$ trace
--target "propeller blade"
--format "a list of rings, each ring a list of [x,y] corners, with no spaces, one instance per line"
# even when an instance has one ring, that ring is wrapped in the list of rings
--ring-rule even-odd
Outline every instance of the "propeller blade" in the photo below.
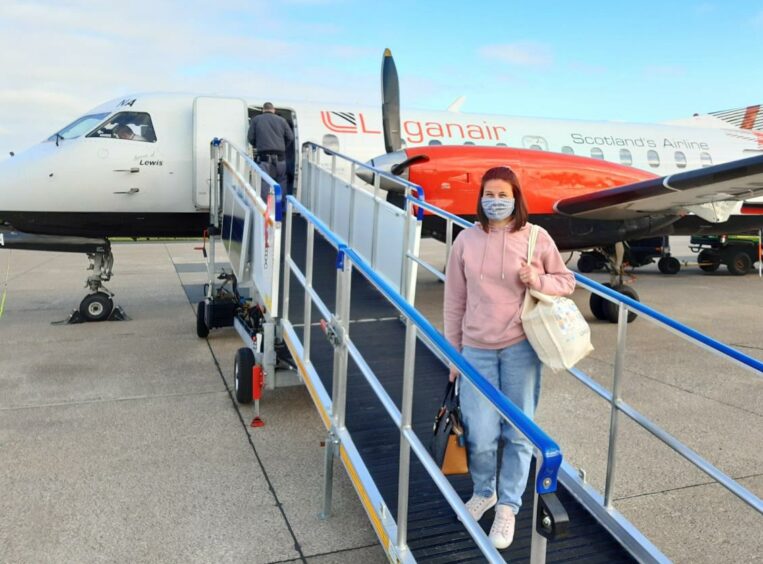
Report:
[[[382,119],[384,135],[385,149],[386,153],[391,153],[400,150],[402,146],[401,139],[401,130],[398,76],[393,58],[390,49],[385,49],[383,60],[381,80],[382,80]]]

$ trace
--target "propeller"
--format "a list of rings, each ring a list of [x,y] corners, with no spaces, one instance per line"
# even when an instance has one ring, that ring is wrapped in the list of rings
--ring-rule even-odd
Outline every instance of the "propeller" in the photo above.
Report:
[[[396,67],[390,49],[386,48],[384,52],[381,77],[382,91],[382,119],[384,136],[385,152],[390,153],[400,150],[402,146],[401,137],[399,82]]]

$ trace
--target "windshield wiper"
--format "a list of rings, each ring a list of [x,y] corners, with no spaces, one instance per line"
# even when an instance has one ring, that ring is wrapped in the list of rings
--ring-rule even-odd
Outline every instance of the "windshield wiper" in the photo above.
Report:
[[[59,139],[62,140],[65,138],[58,132],[55,134],[55,138],[56,146],[59,146]]]

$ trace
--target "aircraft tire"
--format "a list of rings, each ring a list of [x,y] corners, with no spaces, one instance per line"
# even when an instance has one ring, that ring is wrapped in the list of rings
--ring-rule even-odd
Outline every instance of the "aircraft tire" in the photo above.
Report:
[[[197,306],[197,313],[196,326],[197,336],[200,338],[206,338],[209,334],[209,328],[206,322],[206,307],[205,301],[200,301]]]
[[[81,302],[79,308],[80,315],[87,321],[103,321],[109,318],[114,308],[113,301],[109,295],[104,292],[96,292],[86,296]]]
[[[248,404],[252,402],[253,396],[252,380],[253,376],[253,370],[255,363],[254,352],[249,348],[243,347],[236,352],[234,366],[234,377],[235,393],[236,399],[239,404]]]
[[[747,275],[752,266],[752,261],[747,253],[743,251],[738,251],[732,255],[726,264],[729,272],[734,275],[741,276]]]
[[[591,311],[596,319],[604,321],[609,319],[608,318],[605,307],[607,302],[608,301],[597,294],[592,293],[589,300],[589,306]],[[604,286],[611,287],[611,284],[607,283],[603,283]]]
[[[698,255],[699,268],[705,272],[716,272],[720,266],[721,262],[720,256],[716,253],[707,249],[703,249]]]
[[[675,275],[680,271],[681,267],[680,262],[674,257],[667,256],[659,259],[658,264],[658,268],[662,274]]]
[[[584,273],[589,273],[594,271],[597,267],[597,261],[595,257],[589,254],[581,254],[577,263],[577,268],[579,272]]]
[[[618,323],[619,308],[619,304],[605,300],[603,306],[608,320],[612,323]],[[613,289],[630,298],[636,301],[640,301],[637,292],[629,286],[623,285],[613,287]],[[627,319],[627,323],[633,322],[638,316],[635,312],[628,310]]]

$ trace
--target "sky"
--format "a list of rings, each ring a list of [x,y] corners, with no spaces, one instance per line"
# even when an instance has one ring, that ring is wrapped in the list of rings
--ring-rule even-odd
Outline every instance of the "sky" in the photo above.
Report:
[[[278,99],[380,104],[380,64],[385,46],[392,49],[400,77],[402,107],[442,110],[464,94],[463,112],[618,121],[657,122],[763,102],[763,1],[705,2],[680,1],[598,2],[433,1],[263,0],[135,0],[115,2],[92,0],[0,0],[0,159],[35,144],[102,102],[131,93],[155,91],[194,92]]]

